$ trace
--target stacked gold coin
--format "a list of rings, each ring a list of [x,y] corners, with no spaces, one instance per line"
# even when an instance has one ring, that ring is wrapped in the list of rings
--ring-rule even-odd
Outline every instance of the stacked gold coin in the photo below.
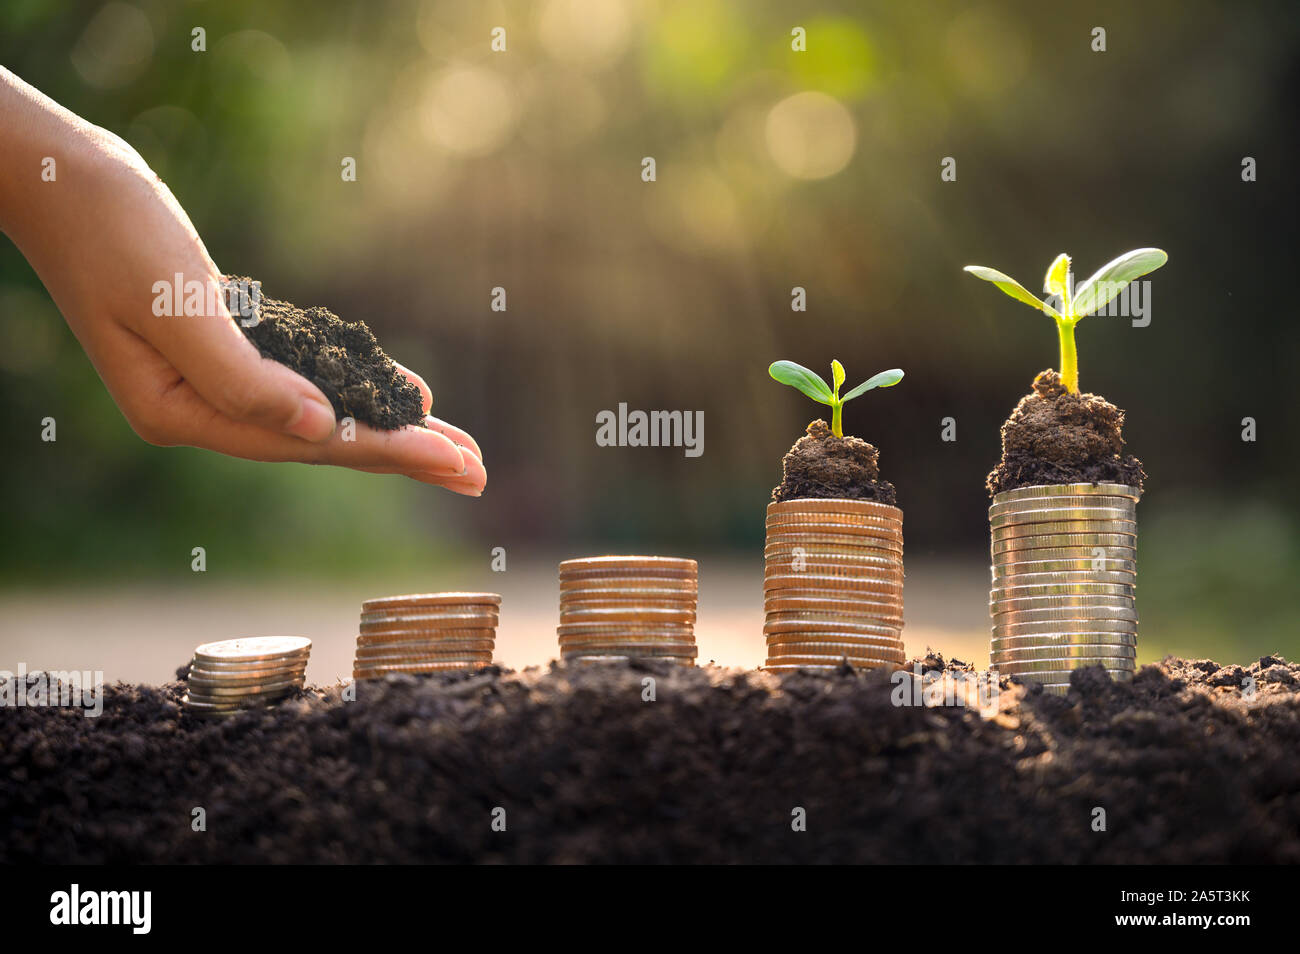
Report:
[[[834,669],[846,662],[858,668],[897,667],[906,661],[903,643],[903,558],[902,511],[897,507],[870,501],[843,499],[799,499],[769,504],[767,511],[765,562],[765,631],[768,647],[766,670],[783,673],[800,669]]]
[[[603,556],[562,561],[559,570],[560,592],[560,622],[557,633],[564,661],[589,662],[635,658],[653,658],[693,666],[697,653],[694,637],[698,592],[698,568],[695,560],[649,556]]]
[[[363,603],[353,673],[354,679],[371,679],[394,673],[416,674],[473,669],[491,664],[501,596],[491,593],[445,592],[395,596],[368,600]]]
[[[268,705],[302,687],[312,641],[302,637],[252,637],[203,644],[196,648],[187,678],[187,693],[181,702],[188,711],[202,716],[227,716],[252,708]]]
[[[1063,695],[1068,689],[1071,669],[1100,664],[1117,680],[1131,679],[1135,670],[1138,619],[1135,603],[1136,571],[1136,505],[1140,491],[1124,484],[1082,484],[1030,486],[996,494],[989,512],[992,536],[992,584],[990,603],[992,618],[991,667],[1005,675],[1019,675],[1041,683],[1050,691]]]

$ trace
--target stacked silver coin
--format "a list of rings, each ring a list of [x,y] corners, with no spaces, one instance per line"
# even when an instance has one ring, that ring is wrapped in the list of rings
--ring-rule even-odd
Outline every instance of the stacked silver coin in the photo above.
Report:
[[[992,630],[990,666],[1003,675],[1017,675],[1043,684],[1049,691],[1062,694],[1068,690],[1071,670],[1101,664],[1115,680],[1131,679],[1135,671],[1138,618],[1135,602],[1136,578],[1136,505],[1140,493],[1136,487],[1114,484],[1069,484],[1023,487],[995,495],[990,511],[992,570],[990,601]]]
[[[312,641],[303,637],[251,637],[204,644],[196,648],[187,678],[188,691],[181,702],[189,712],[205,716],[227,716],[252,708],[268,705],[287,696],[302,687]]]
[[[651,658],[693,667],[697,652],[694,635],[698,595],[698,568],[695,560],[652,556],[602,556],[562,561],[559,568],[560,598],[560,624],[557,631],[562,657],[566,662],[589,663],[640,658]]]
[[[859,668],[897,667],[907,660],[901,635],[903,624],[903,562],[902,511],[897,507],[871,501],[842,499],[800,499],[770,503],[767,511],[765,561],[765,633],[768,649],[766,671],[789,672],[801,669],[834,669],[846,663]]]

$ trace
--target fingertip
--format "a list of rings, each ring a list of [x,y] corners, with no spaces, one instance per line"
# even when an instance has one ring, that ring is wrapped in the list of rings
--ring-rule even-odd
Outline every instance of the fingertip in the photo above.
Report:
[[[459,444],[464,462],[464,469],[461,476],[482,484],[486,484],[487,474],[486,469],[479,457],[469,448]]]
[[[466,470],[466,462],[460,446],[456,442],[441,434],[431,432],[429,436],[434,455],[429,467],[424,469],[431,471],[450,471],[457,474],[464,474]]]
[[[413,479],[419,482],[441,487],[463,496],[481,497],[485,490],[485,486],[475,481],[470,481],[450,479],[446,476],[434,473],[413,473],[408,475]]]
[[[301,400],[298,412],[285,427],[285,432],[293,436],[315,443],[327,441],[334,433],[336,426],[336,419],[332,406],[326,401],[305,395]]]
[[[484,455],[475,438],[466,431],[438,418],[426,414],[425,421],[425,427],[450,438],[465,447],[469,448],[481,462]]]

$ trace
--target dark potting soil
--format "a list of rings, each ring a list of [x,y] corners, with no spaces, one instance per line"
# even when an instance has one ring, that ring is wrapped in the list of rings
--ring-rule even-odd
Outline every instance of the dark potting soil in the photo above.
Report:
[[[1036,375],[1032,393],[1022,398],[1001,430],[1003,451],[1001,460],[985,481],[990,495],[1026,486],[1077,483],[1116,483],[1141,488],[1146,475],[1139,459],[1123,452],[1122,428],[1125,412],[1095,393],[1070,394],[1061,382],[1058,372],[1048,369]]]
[[[423,426],[424,419],[422,398],[419,389],[406,378],[382,349],[373,333],[363,321],[346,322],[324,307],[297,308],[294,304],[262,296],[256,306],[257,321],[245,327],[243,320],[238,322],[263,357],[279,361],[313,382],[327,396],[339,420],[347,416],[381,430],[394,430],[410,424]],[[253,279],[228,276],[223,277],[223,289],[229,299],[233,289],[252,287]]]
[[[806,434],[798,439],[783,458],[783,480],[773,491],[772,500],[779,501],[807,498],[837,498],[869,500],[891,505],[897,504],[894,484],[879,479],[878,449],[860,438],[850,436],[836,438],[825,420],[818,419],[808,425]]]
[[[1246,668],[1173,658],[1141,668],[1132,683],[1114,684],[1099,669],[1076,672],[1065,698],[1004,680],[996,717],[957,706],[895,706],[896,688],[884,671],[778,676],[752,671],[637,664],[389,678],[358,685],[356,701],[343,701],[339,688],[305,690],[293,701],[217,724],[195,720],[180,709],[183,684],[109,687],[99,718],[59,708],[0,708],[0,816],[6,820],[2,862],[628,862],[1113,863],[1300,862],[1300,666],[1268,656]],[[966,668],[930,653],[921,666],[955,675]],[[190,829],[195,806],[206,810],[206,832]],[[492,831],[492,811],[505,808],[506,832]],[[791,831],[795,807],[806,811],[806,832]],[[656,701],[643,701],[645,677],[656,679]],[[1093,828],[1097,807],[1105,809],[1105,832]]]

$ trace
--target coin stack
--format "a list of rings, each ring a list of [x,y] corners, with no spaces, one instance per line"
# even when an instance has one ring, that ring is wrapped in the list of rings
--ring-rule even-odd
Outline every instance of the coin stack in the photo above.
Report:
[[[871,501],[844,499],[801,499],[771,503],[767,509],[765,563],[765,632],[768,648],[765,670],[784,673],[800,669],[834,669],[846,663],[858,668],[898,667],[906,661],[903,640],[903,560],[902,511],[897,507]]]
[[[488,665],[492,660],[501,596],[491,593],[446,592],[385,597],[363,601],[353,674],[354,680],[378,678],[391,673],[418,674],[472,669]]]
[[[1003,675],[1018,675],[1042,683],[1050,692],[1065,694],[1072,669],[1101,664],[1115,680],[1131,679],[1135,670],[1138,618],[1135,605],[1136,567],[1136,506],[1139,490],[1126,485],[1084,483],[1025,487],[996,494],[989,512],[992,536],[992,589],[989,597],[992,617],[991,666]]]
[[[698,568],[695,560],[647,556],[604,556],[567,560],[560,563],[560,623],[557,629],[562,658],[567,662],[591,662],[651,658],[692,666],[697,655],[694,634],[698,594]]]
[[[187,710],[202,716],[227,716],[252,708],[268,705],[302,687],[312,641],[302,637],[252,637],[203,644],[196,648],[187,678],[188,691],[181,701]]]

